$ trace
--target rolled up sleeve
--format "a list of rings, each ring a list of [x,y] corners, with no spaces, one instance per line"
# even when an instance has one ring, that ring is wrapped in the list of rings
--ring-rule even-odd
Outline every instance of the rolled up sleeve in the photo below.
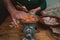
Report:
[[[41,10],[42,10],[46,9],[47,5],[46,0],[42,0],[41,4],[40,5]]]

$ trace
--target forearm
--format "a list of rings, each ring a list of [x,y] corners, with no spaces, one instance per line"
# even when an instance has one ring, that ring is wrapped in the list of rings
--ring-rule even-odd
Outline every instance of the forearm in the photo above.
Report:
[[[16,10],[12,3],[11,4],[11,0],[4,0],[5,5],[8,10],[10,13],[10,15],[13,11],[17,11]]]
[[[36,8],[31,10],[34,10],[34,14],[35,13],[41,10],[41,8],[39,7]]]
[[[46,0],[42,0],[39,7],[35,8],[35,10],[36,12],[42,10],[44,10],[45,9],[47,5]]]

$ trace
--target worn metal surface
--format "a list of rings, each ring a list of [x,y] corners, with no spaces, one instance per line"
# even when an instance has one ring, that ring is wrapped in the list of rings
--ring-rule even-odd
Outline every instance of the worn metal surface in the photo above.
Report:
[[[10,21],[11,21],[9,17],[8,19],[6,19],[4,23],[1,25],[0,30],[0,40],[22,40],[23,37],[24,39],[24,33],[22,32],[24,27],[22,25],[18,28],[13,28],[9,27]],[[41,30],[35,34],[35,36],[36,40],[56,40],[52,37],[54,36],[51,36],[50,31],[49,31],[46,29],[40,27],[42,26],[38,27],[37,25],[38,30]]]

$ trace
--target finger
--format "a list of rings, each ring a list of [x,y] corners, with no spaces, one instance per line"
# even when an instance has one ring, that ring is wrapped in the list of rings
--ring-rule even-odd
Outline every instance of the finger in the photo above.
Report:
[[[15,25],[15,27],[19,27],[19,26],[16,19],[14,18],[12,18],[13,21]]]

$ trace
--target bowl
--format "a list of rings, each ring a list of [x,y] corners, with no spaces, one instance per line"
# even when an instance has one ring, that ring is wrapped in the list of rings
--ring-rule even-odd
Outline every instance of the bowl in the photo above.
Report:
[[[60,25],[60,18],[55,16],[40,16],[39,21],[41,24],[49,26],[56,26]]]

